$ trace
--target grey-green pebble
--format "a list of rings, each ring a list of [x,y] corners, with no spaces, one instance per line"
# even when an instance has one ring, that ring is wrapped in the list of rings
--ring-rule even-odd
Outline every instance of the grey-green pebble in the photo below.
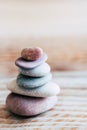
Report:
[[[20,73],[17,77],[17,81],[16,81],[18,85],[19,86],[23,88],[34,88],[39,87],[47,83],[51,80],[52,76],[52,74],[50,73],[45,76],[41,77],[33,77],[25,76],[21,74]]]

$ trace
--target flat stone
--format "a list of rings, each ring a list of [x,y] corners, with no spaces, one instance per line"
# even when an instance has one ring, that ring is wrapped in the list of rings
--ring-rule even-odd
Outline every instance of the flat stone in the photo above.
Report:
[[[30,61],[35,60],[36,60],[40,58],[43,54],[43,50],[39,47],[29,47],[31,48],[26,48],[22,50],[21,54],[22,55],[20,56],[26,60],[32,60]]]
[[[20,67],[21,68],[28,69],[33,68],[40,65],[40,64],[44,63],[47,59],[48,58],[46,53],[42,53],[44,54],[37,60],[33,61],[29,61],[25,60],[21,57],[18,58],[15,62],[16,66]]]
[[[48,97],[46,98],[30,97],[16,94],[12,93],[10,94],[9,94],[6,100],[6,106],[8,110],[15,114],[22,116],[34,116],[42,113],[52,108],[57,102],[57,96]]]
[[[34,77],[39,77],[44,76],[50,72],[50,66],[46,63],[44,63],[36,67],[31,69],[27,69],[19,68],[19,72],[24,75]]]
[[[50,73],[45,76],[41,77],[33,77],[25,76],[21,74],[20,73],[17,77],[17,81],[16,81],[18,85],[19,86],[23,88],[34,88],[39,87],[45,84],[51,80],[52,76],[52,74]]]
[[[18,86],[15,79],[13,80],[9,83],[8,82],[8,86],[7,86],[9,90],[13,92],[14,93],[27,96],[38,97],[44,97],[55,96],[55,95],[59,94],[60,90],[59,86],[55,83],[54,82],[50,82],[40,87],[33,89],[24,89]]]

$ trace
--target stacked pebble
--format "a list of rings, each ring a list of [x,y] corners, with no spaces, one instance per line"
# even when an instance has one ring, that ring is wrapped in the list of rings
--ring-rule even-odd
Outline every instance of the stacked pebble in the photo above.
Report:
[[[34,48],[29,48],[23,49],[23,51],[21,53],[21,57],[16,60],[15,64],[18,66],[19,70],[19,76],[18,74],[17,79],[12,80],[8,85],[8,88],[11,92],[11,94],[9,94],[6,100],[6,103],[7,109],[14,113],[18,115],[25,116],[34,116],[44,112],[50,109],[56,104],[57,100],[57,96],[56,96],[60,91],[60,89],[58,85],[51,81],[52,76],[50,72],[50,67],[45,61],[47,60],[47,56],[46,53],[44,53],[42,49],[38,47]]]

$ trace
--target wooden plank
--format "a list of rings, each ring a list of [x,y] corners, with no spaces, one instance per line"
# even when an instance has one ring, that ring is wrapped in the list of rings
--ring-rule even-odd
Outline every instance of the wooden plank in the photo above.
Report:
[[[30,118],[21,117],[14,115],[8,111],[5,105],[6,97],[11,92],[7,90],[6,85],[9,82],[14,78],[6,78],[8,77],[2,78],[0,80],[0,129],[7,130],[12,130],[16,129],[29,130],[27,129],[36,130],[54,130],[52,129],[59,130],[69,130],[73,129],[74,130],[78,130],[87,129],[87,89],[86,87],[87,83],[85,82],[82,82],[82,84],[80,84],[82,79],[82,81],[84,81],[84,78],[86,81],[87,77],[87,73],[86,71],[82,72],[81,71],[79,72],[57,72],[53,73],[53,77],[54,81],[59,81],[60,85],[62,86],[61,89],[60,95],[58,95],[58,101],[56,105],[54,108],[45,113],[42,114],[36,117]],[[73,82],[77,79],[79,79],[78,82]],[[61,79],[65,82],[60,82],[60,80]],[[71,81],[73,81],[72,83],[72,87],[70,84]],[[67,83],[66,85],[66,81],[68,81]]]

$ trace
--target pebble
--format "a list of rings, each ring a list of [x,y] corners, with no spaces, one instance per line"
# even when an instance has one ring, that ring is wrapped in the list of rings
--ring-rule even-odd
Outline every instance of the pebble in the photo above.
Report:
[[[45,84],[51,80],[52,76],[52,74],[50,73],[45,76],[41,77],[33,77],[25,76],[21,74],[20,73],[17,77],[17,81],[16,81],[18,85],[19,86],[23,88],[34,88],[39,87]]]
[[[50,72],[50,66],[46,63],[44,63],[36,67],[31,69],[27,69],[19,68],[19,72],[24,75],[34,77],[39,77],[44,76]]]
[[[30,97],[16,94],[12,93],[8,95],[6,101],[6,106],[8,110],[15,114],[22,116],[28,116],[26,117],[30,116],[34,116],[42,113],[52,108],[57,102],[57,96],[48,97],[46,98]]]
[[[18,58],[15,62],[16,66],[18,66],[20,68],[28,69],[33,68],[40,65],[46,61],[48,57],[46,53],[42,53],[44,54],[38,59],[34,61],[29,61],[25,60],[21,57]]]
[[[55,83],[54,82],[50,82],[40,87],[33,89],[24,89],[18,86],[15,79],[13,80],[9,83],[7,87],[8,87],[8,89],[14,93],[16,93],[22,95],[36,97],[43,97],[56,96],[58,93],[59,95],[60,90],[59,86]]]
[[[31,47],[33,48],[27,48],[23,49],[21,53],[21,57],[25,59],[26,60],[30,60],[31,61],[39,59],[43,54],[43,50],[39,47],[34,47],[36,48]]]

